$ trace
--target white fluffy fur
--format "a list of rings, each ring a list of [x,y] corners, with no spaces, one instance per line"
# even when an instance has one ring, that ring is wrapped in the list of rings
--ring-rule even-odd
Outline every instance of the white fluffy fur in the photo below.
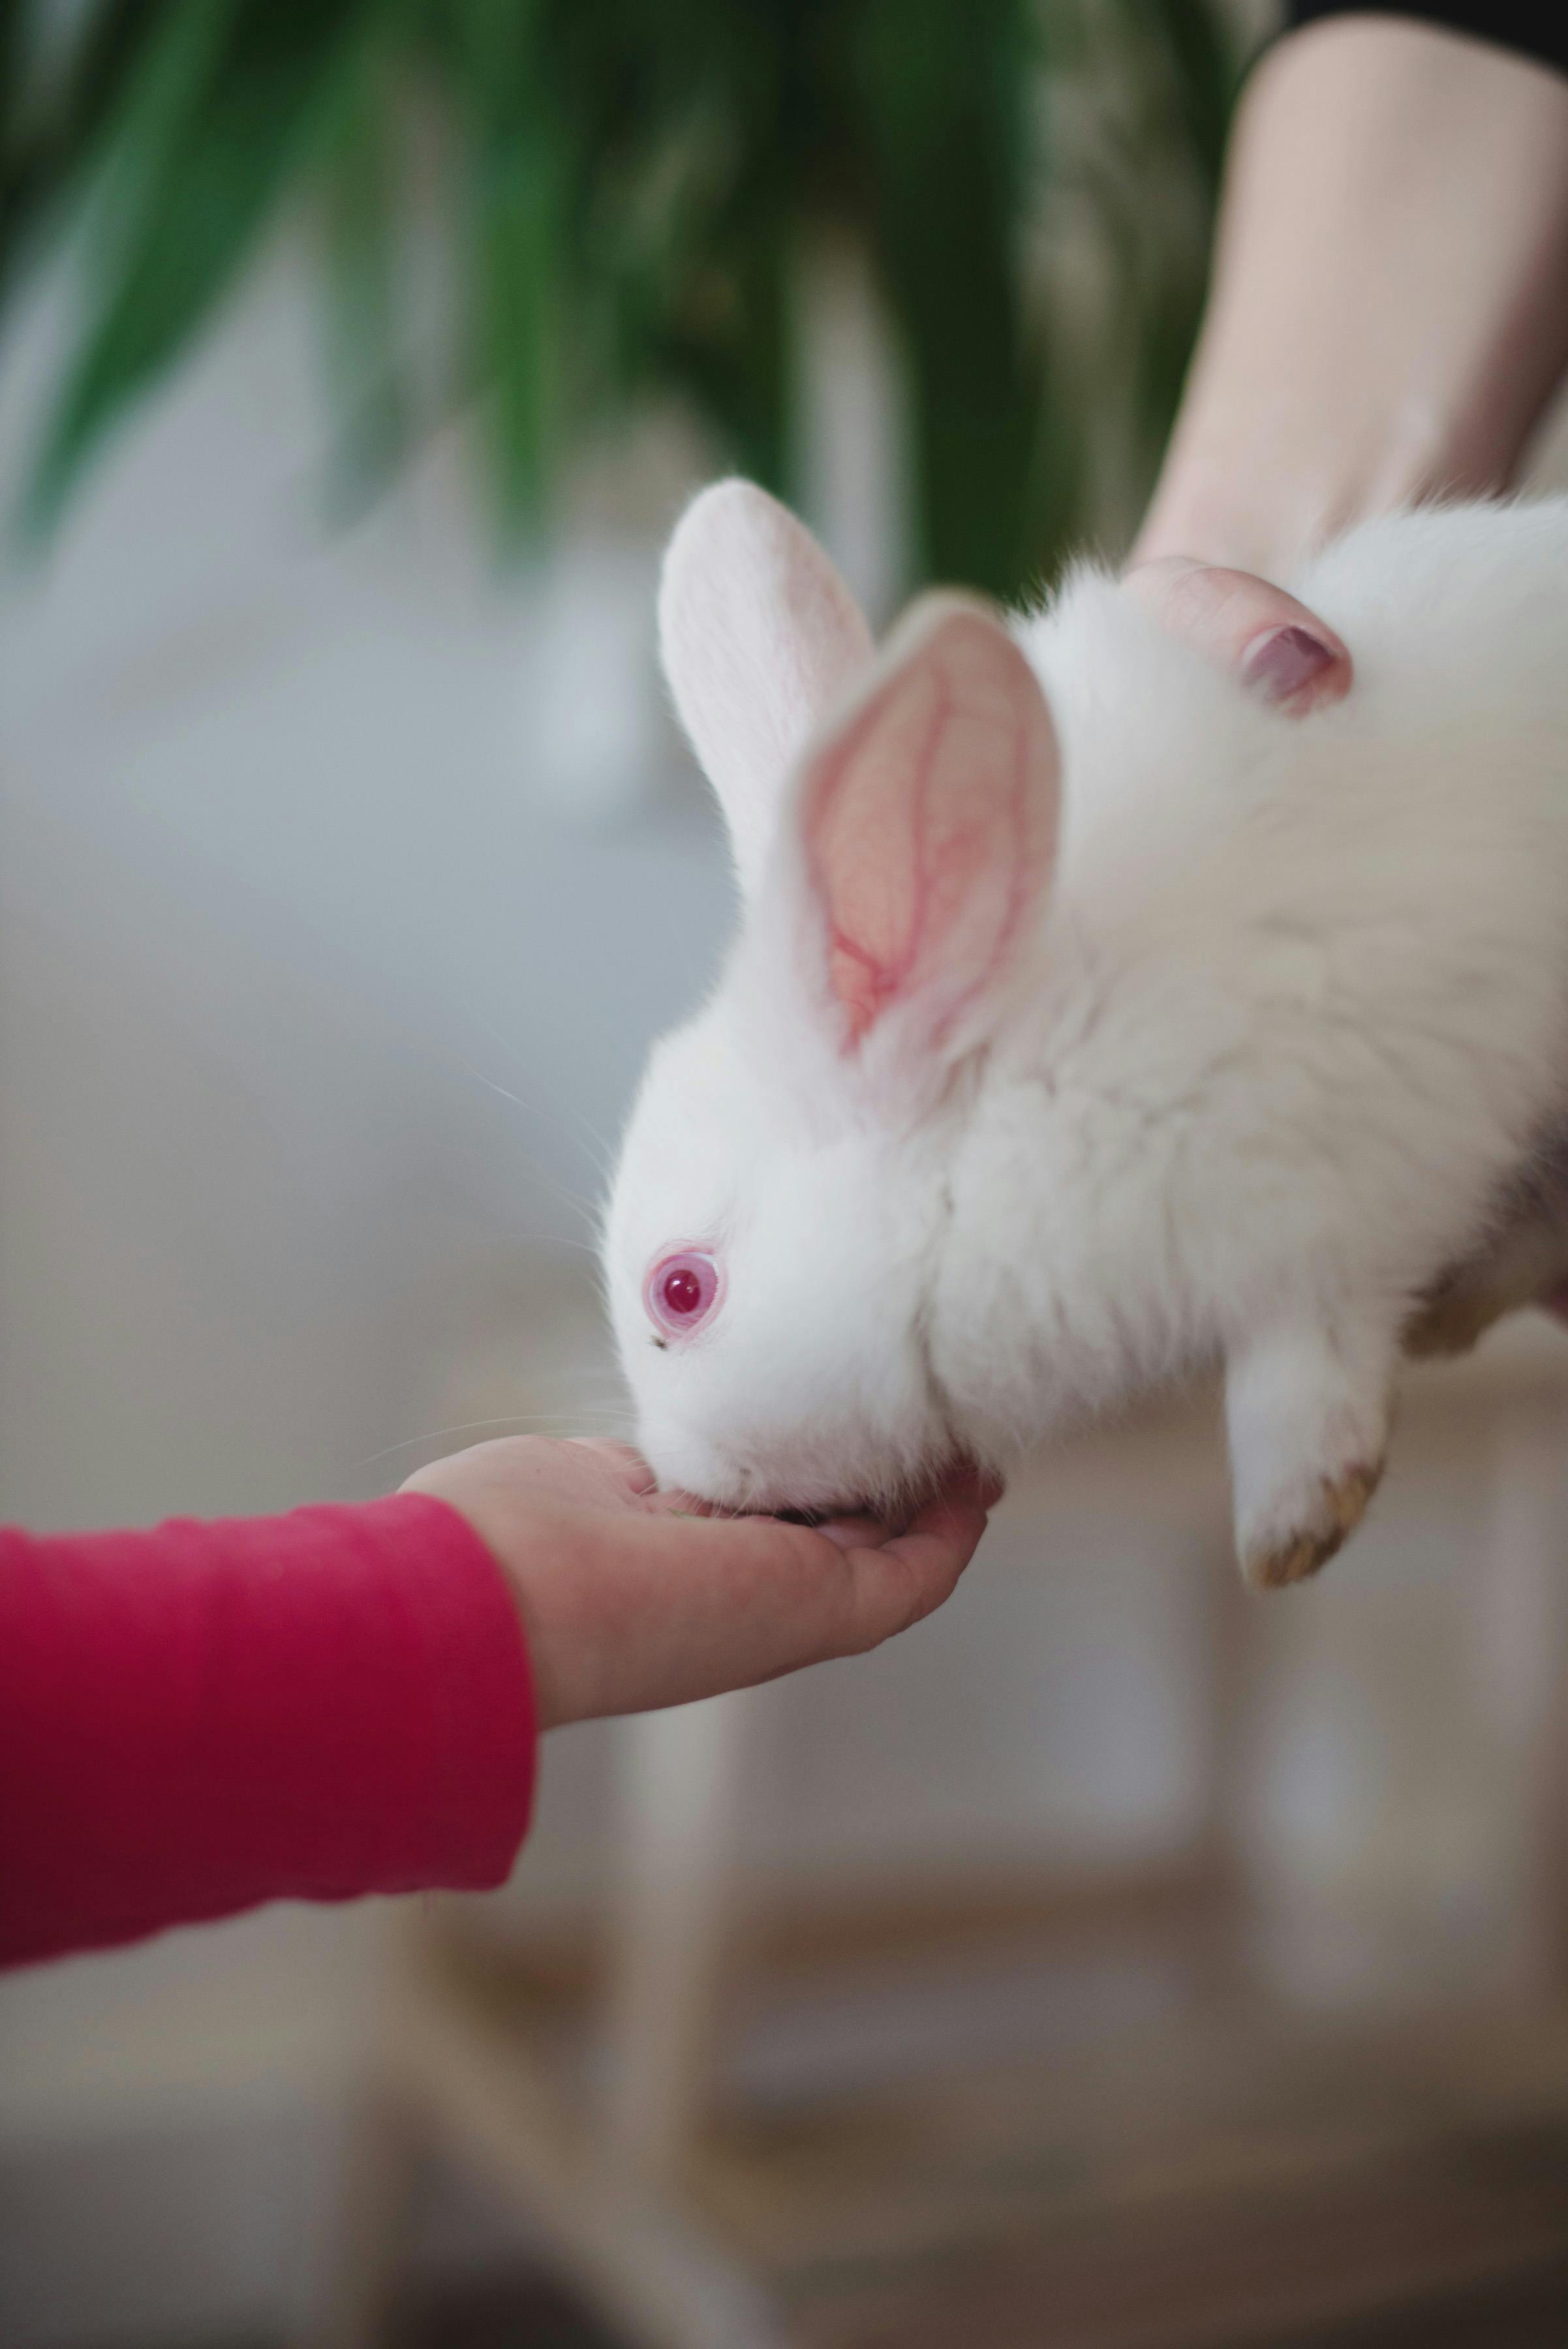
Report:
[[[747,833],[742,933],[711,1002],[657,1049],[631,1121],[607,1217],[605,1253],[615,1325],[646,1451],[661,1477],[731,1505],[808,1508],[907,1489],[959,1450],[1001,1464],[1052,1425],[1219,1357],[1225,1361],[1240,1549],[1259,1579],[1285,1579],[1319,1563],[1354,1520],[1381,1463],[1402,1337],[1446,1270],[1478,1257],[1502,1226],[1511,1185],[1561,1118],[1568,1072],[1568,504],[1428,510],[1364,525],[1285,583],[1343,635],[1357,667],[1350,698],[1303,721],[1278,715],[1164,635],[1109,576],[1083,571],[1045,613],[1011,625],[1047,696],[1061,750],[1064,817],[1055,874],[986,1027],[919,1101],[870,1093],[826,1031],[818,994],[784,968],[809,948],[788,756],[772,776],[771,851]],[[682,710],[750,697],[793,750],[867,655],[854,630],[803,660],[789,631],[804,591],[794,534],[788,596],[768,584],[780,509],[735,483],[700,500],[676,537],[663,616],[667,658]],[[651,1346],[641,1283],[658,1254],[693,1242],[720,1252],[727,1294],[707,1329],[664,1350]],[[814,553],[816,625],[848,601],[821,554]],[[1536,1231],[1528,1277],[1568,1257]],[[722,758],[709,728],[693,728],[711,768]]]

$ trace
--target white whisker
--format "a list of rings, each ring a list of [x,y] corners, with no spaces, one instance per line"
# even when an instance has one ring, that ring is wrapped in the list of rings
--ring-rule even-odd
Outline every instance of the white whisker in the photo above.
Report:
[[[535,1180],[570,1207],[592,1229],[597,1228],[596,1211],[546,1170],[534,1155],[528,1154],[527,1162]],[[467,1062],[460,1063],[465,1073],[489,1091],[520,1109],[525,1116],[535,1114],[522,1098]]]
[[[607,1183],[614,1164],[615,1147],[574,1107],[567,1112],[580,1130],[575,1136],[561,1112],[527,1101],[465,1061],[458,1063],[467,1072],[520,1109],[526,1117],[541,1119],[570,1140],[591,1144],[589,1154],[601,1179]],[[488,1030],[504,1042],[495,1030]]]
[[[418,1445],[487,1430],[511,1428],[521,1432],[556,1427],[567,1433],[584,1433],[579,1416],[564,1411],[529,1414],[514,1414],[459,1423],[426,1432],[401,1440],[352,1464],[357,1470],[374,1465],[398,1453]],[[616,1412],[615,1415],[624,1426],[626,1414]],[[607,1405],[604,1415],[608,1418],[614,1407]],[[587,1433],[615,1432],[611,1430],[591,1430]],[[581,1417],[593,1416],[586,1409]]]

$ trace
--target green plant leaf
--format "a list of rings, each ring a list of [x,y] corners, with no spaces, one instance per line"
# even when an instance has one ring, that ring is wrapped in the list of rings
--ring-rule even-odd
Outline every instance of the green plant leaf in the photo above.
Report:
[[[88,327],[62,388],[32,481],[23,520],[31,534],[42,535],[104,435],[171,363],[236,278],[282,197],[317,160],[318,132],[376,7],[366,0],[177,0],[161,10],[108,129],[109,151],[99,203]]]
[[[456,206],[462,288],[462,378],[479,403],[481,442],[486,460],[484,489],[498,546],[507,548],[538,526],[563,434],[567,127],[551,98],[548,78],[550,10],[535,0],[455,0],[442,29],[454,99],[459,183]]]
[[[342,76],[322,125],[325,325],[341,425],[334,468],[337,510],[352,512],[382,489],[408,451],[413,426],[402,351],[399,268],[409,127],[403,82],[408,61],[393,11],[387,25],[363,42]]]
[[[1023,302],[1021,240],[1029,98],[1035,62],[1033,11],[1022,0],[974,0],[961,11],[940,0],[869,0],[852,61],[856,111],[865,119],[873,179],[872,223],[881,271],[909,357],[925,569],[1005,597],[1019,593],[1035,561],[1023,505],[1043,393],[1040,352],[1031,347]]]
[[[121,98],[129,69],[146,32],[147,0],[97,0],[65,51],[49,64],[37,57],[38,40],[29,35],[28,12],[16,0],[0,0],[0,305],[10,298],[48,218],[80,186],[99,155],[106,123]]]
[[[1136,488],[1169,422],[1201,297],[1203,222],[1213,195],[1236,70],[1216,0],[99,0],[44,93],[30,82],[15,7],[0,0],[0,274],[88,188],[82,335],[57,394],[26,511],[35,533],[49,527],[103,440],[207,326],[289,201],[323,193],[334,371],[346,419],[339,476],[364,491],[386,477],[410,438],[400,239],[411,163],[406,109],[417,101],[444,127],[436,168],[452,231],[458,320],[448,377],[481,409],[482,493],[504,544],[539,526],[566,460],[589,430],[646,399],[680,394],[748,472],[788,492],[799,328],[787,299],[802,249],[826,222],[861,240],[872,256],[908,362],[922,567],[1009,595],[1051,568],[1085,520],[1082,453],[1096,389],[1064,363],[1025,279],[1024,248],[1051,181],[1038,149],[1044,81],[1078,69],[1090,26],[1127,94],[1121,162],[1097,192],[1119,259],[1107,362],[1118,370],[1113,406],[1137,420],[1126,471]],[[1163,219],[1141,179],[1182,191]]]

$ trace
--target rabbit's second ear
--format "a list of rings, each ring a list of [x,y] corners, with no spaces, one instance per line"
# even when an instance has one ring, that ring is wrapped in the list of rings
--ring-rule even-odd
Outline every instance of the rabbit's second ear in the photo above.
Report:
[[[829,557],[789,511],[752,483],[732,479],[707,489],[687,508],[667,550],[661,578],[659,619],[662,663],[681,722],[722,805],[742,886],[751,891],[772,840],[782,787],[812,730],[870,662],[874,647],[866,621]]]
[[[842,1050],[885,1050],[900,1064],[938,1061],[971,1043],[1016,957],[1052,874],[1058,830],[1061,778],[1055,732],[1041,685],[997,613],[978,601],[950,594],[922,597],[895,632],[867,689],[807,756],[798,808],[805,880],[820,924],[815,934]]]

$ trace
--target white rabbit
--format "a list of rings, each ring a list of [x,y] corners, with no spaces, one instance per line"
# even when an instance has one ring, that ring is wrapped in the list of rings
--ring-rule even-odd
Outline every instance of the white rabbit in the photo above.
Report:
[[[960,1454],[998,1465],[1044,1432],[1168,1376],[1223,1360],[1239,1549],[1251,1580],[1282,1584],[1316,1569],[1358,1522],[1383,1464],[1401,1347],[1468,1342],[1489,1318],[1568,1268],[1568,1225],[1550,1153],[1568,1108],[1568,502],[1413,512],[1361,526],[1285,583],[1351,645],[1357,678],[1348,699],[1308,719],[1284,718],[1164,634],[1108,574],[1081,571],[1043,616],[1010,620],[967,596],[922,597],[879,653],[828,559],[788,512],[750,484],[725,482],[691,505],[669,549],[659,602],[663,659],[680,713],[726,814],[744,906],[739,933],[708,1007],[656,1049],[628,1128],[604,1235],[611,1311],[646,1453],[663,1481],[741,1508],[898,1503]]]

